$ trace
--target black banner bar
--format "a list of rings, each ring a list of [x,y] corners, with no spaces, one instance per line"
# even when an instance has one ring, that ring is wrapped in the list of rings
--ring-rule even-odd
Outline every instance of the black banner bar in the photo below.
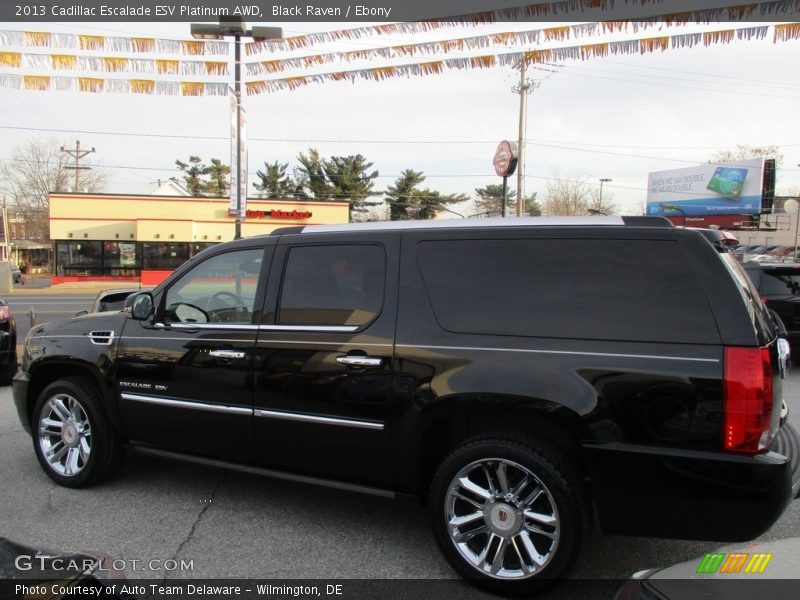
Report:
[[[795,0],[776,0],[765,2],[734,0],[540,0],[534,2],[522,0],[348,0],[303,0],[298,2],[268,0],[1,0],[0,5],[0,21],[41,23],[54,22],[217,22],[220,17],[239,18],[246,22],[265,22],[270,23],[303,22],[359,23],[366,22],[402,22],[437,19],[452,19],[457,22],[473,20],[472,15],[482,13],[481,18],[497,21],[554,22],[584,22],[626,20],[660,20],[663,15],[685,13],[702,16],[702,11],[712,11],[701,21],[797,21],[800,16],[800,8]],[[752,7],[745,13],[737,7]]]

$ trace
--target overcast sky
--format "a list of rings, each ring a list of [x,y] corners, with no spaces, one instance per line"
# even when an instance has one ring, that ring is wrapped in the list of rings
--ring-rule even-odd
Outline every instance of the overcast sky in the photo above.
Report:
[[[788,193],[800,192],[800,71],[797,60],[800,40],[772,43],[772,28],[766,39],[587,60],[564,61],[545,70],[533,69],[528,75],[542,83],[528,99],[526,191],[545,196],[548,177],[581,177],[597,187],[599,178],[612,178],[603,188],[627,214],[641,214],[649,172],[704,163],[715,151],[740,145],[778,145],[785,158],[778,172],[778,191]],[[406,168],[423,171],[428,178],[424,185],[445,193],[473,194],[475,188],[500,181],[490,164],[498,141],[517,138],[519,97],[511,92],[519,72],[501,67],[488,70],[450,71],[434,76],[390,79],[380,82],[333,82],[244,98],[248,122],[250,187],[264,161],[296,162],[295,156],[313,145],[325,156],[362,153],[381,171],[376,187],[384,190]],[[53,138],[56,145],[96,147],[92,160],[110,171],[107,192],[143,194],[153,190],[158,180],[178,175],[173,162],[193,154],[229,162],[229,100],[221,97],[168,97],[25,91],[0,88],[0,159],[6,159],[12,147],[34,138]],[[284,54],[279,57],[387,46],[478,35],[498,31],[516,31],[552,27],[553,23],[506,23],[487,26],[446,29],[425,35],[376,36]],[[49,25],[51,31],[116,36],[135,35],[189,39],[189,24],[74,23]],[[624,33],[602,39],[610,41],[762,24],[729,23]],[[355,24],[286,23],[284,36],[351,27]],[[563,47],[599,40],[574,39],[543,44],[538,47]],[[0,24],[0,29],[44,30],[43,24]],[[520,51],[519,45],[462,54]],[[159,134],[176,137],[153,137],[123,134]],[[338,70],[328,64],[317,72]]]

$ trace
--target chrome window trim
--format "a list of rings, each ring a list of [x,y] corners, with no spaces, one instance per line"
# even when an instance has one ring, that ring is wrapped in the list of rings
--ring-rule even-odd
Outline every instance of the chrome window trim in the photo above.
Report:
[[[319,424],[367,429],[374,430],[384,430],[384,424],[379,422],[373,421],[347,419],[281,411],[255,409],[254,413],[256,417],[270,418]]]
[[[252,415],[254,411],[249,408],[212,404],[196,401],[189,401],[179,400],[122,392],[120,395],[121,399],[126,400],[179,408],[185,408],[210,412],[216,412],[229,414]]]
[[[704,358],[696,358],[656,355],[647,355],[612,353],[569,351],[502,348],[470,347],[426,345],[396,344],[397,348],[444,350],[482,351],[489,352],[512,352],[542,354],[549,354],[622,358],[632,358],[636,359],[684,361],[693,362],[702,362],[719,363],[720,359]]]

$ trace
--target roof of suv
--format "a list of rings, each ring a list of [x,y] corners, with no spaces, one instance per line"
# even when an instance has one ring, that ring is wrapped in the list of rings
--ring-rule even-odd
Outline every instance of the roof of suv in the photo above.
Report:
[[[458,228],[507,227],[526,227],[537,226],[541,227],[580,226],[632,226],[655,227],[673,227],[672,223],[664,217],[634,216],[582,216],[580,217],[519,217],[505,218],[501,217],[474,219],[442,219],[399,221],[384,221],[342,224],[286,227],[274,230],[270,235],[278,235],[300,233],[317,233],[355,231],[365,231]]]

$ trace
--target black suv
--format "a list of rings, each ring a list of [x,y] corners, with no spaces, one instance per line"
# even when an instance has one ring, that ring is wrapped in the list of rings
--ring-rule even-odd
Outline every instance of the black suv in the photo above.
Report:
[[[787,355],[774,323],[740,266],[723,247],[716,248],[699,232],[676,228],[657,216],[404,222],[286,228],[269,235],[225,243],[198,254],[153,291],[131,295],[123,312],[91,315],[34,327],[26,341],[22,369],[14,381],[14,400],[42,467],[55,482],[75,488],[97,483],[115,470],[123,443],[160,455],[385,496],[410,493],[428,501],[435,539],[454,569],[488,589],[507,594],[530,594],[564,576],[577,555],[595,507],[605,533],[720,540],[749,540],[771,527],[799,490],[797,433],[781,419],[782,382]]]
[[[746,272],[753,282],[764,303],[778,314],[786,329],[792,353],[792,359],[794,363],[800,365],[800,264],[792,263],[762,263],[748,262],[743,265]]]

